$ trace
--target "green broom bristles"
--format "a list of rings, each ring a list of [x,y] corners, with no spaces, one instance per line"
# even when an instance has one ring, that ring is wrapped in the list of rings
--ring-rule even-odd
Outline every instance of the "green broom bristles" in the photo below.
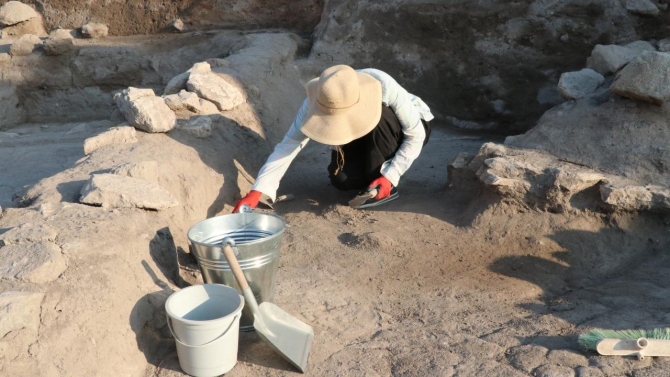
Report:
[[[670,328],[658,328],[660,329],[646,330],[616,330],[594,329],[579,336],[578,342],[583,347],[590,350],[596,350],[596,346],[599,341],[603,339],[637,339],[642,337],[650,339],[670,340]]]

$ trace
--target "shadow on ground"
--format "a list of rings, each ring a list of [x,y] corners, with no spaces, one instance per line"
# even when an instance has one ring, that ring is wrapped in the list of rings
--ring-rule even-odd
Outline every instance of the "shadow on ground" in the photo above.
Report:
[[[548,315],[559,318],[575,326],[579,331],[594,327],[613,329],[627,329],[665,327],[670,326],[670,282],[663,277],[670,275],[670,257],[667,253],[670,242],[670,235],[659,239],[659,234],[667,233],[651,220],[655,215],[641,216],[625,227],[605,226],[597,232],[578,230],[559,231],[548,236],[563,248],[545,256],[538,255],[508,256],[496,260],[490,267],[491,271],[534,284],[542,289],[541,304],[519,304],[522,308],[533,312],[538,316]],[[579,349],[576,340],[576,334],[568,335],[535,334],[531,336],[519,336],[520,341],[524,344],[535,344],[550,348],[564,348]]]

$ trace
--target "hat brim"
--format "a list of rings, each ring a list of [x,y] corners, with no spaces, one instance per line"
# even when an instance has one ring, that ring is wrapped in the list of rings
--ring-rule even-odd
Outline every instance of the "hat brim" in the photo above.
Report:
[[[381,115],[382,88],[380,82],[371,76],[364,73],[357,72],[359,81],[360,93],[359,101],[342,113],[330,114],[321,111],[317,102],[318,84],[319,78],[312,79],[306,86],[308,101],[308,111],[302,126],[301,131],[304,135],[319,143],[336,146],[344,145],[365,135],[372,131],[379,122]]]

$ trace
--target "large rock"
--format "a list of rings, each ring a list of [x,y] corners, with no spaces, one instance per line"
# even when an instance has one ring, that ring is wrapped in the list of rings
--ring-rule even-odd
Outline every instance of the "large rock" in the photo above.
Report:
[[[5,26],[9,26],[17,24],[40,16],[33,8],[29,6],[18,1],[9,1],[3,5],[0,9],[0,25]]]
[[[27,34],[31,34],[39,36],[45,36],[48,34],[44,24],[44,19],[40,16],[19,23],[11,26],[4,27],[0,32],[0,36],[3,38],[13,38],[22,36]]]
[[[200,98],[194,93],[181,90],[179,93],[175,94],[168,95],[164,97],[165,102],[174,112],[181,111],[190,111],[196,113],[200,113],[202,109],[200,103]]]
[[[576,166],[586,166],[633,180],[639,185],[653,184],[670,187],[670,129],[667,125],[670,118],[670,106],[659,106],[643,102],[638,102],[612,95],[609,100],[600,103],[591,99],[582,99],[565,103],[547,112],[533,129],[522,135],[508,138],[505,142],[506,146],[524,149],[542,150]]]
[[[133,126],[144,131],[154,133],[169,131],[175,127],[176,121],[176,115],[166,104],[162,97],[156,97],[152,89],[139,89],[131,87],[115,95],[115,100],[118,107],[123,114],[126,120]]]
[[[244,98],[242,94],[237,88],[215,73],[210,72],[208,73],[192,73],[189,78],[187,85],[188,90],[196,93],[201,97],[210,101],[217,105],[218,109],[222,111],[230,110],[244,102]]]
[[[568,99],[576,99],[585,97],[595,91],[599,86],[603,84],[605,80],[603,76],[591,69],[585,68],[580,71],[563,73],[560,78],[558,85],[558,92],[564,97]]]
[[[4,337],[9,333],[14,331],[25,330],[31,332],[36,335],[40,325],[40,318],[41,304],[44,294],[36,292],[29,292],[8,291],[0,293],[0,338]]]
[[[640,55],[640,51],[638,50],[616,45],[600,45],[600,44],[595,47],[587,61],[587,67],[603,75],[607,75],[618,71],[635,58]]]
[[[205,62],[200,62],[193,65],[189,70],[178,75],[171,79],[166,86],[164,91],[164,95],[170,95],[178,93],[182,90],[186,89],[189,78],[192,73],[206,73],[211,72],[211,67],[209,63]]]
[[[14,244],[31,243],[43,241],[55,241],[58,234],[53,228],[43,223],[25,223],[17,227],[11,229],[0,236],[0,246],[4,246]]]
[[[75,31],[68,29],[56,29],[49,33],[49,38],[58,39],[74,39],[75,37]]]
[[[112,168],[111,173],[113,174],[146,180],[147,182],[157,183],[157,171],[158,165],[156,161],[145,161],[137,163],[128,163],[117,166]]]
[[[632,13],[637,14],[649,16],[658,16],[660,12],[658,7],[650,0],[624,0],[626,9]]]
[[[46,55],[54,56],[66,54],[74,49],[74,44],[72,38],[56,38],[50,37],[44,41],[43,44]]]
[[[657,51],[655,47],[649,42],[640,40],[629,43],[627,45],[626,43],[625,47],[639,52],[640,54],[645,51]]]
[[[11,45],[9,52],[12,56],[24,56],[31,55],[37,48],[42,46],[42,41],[37,35],[27,34],[22,36]]]
[[[96,23],[92,22],[85,25],[81,28],[82,36],[89,38],[102,38],[107,36],[109,32],[109,29],[107,25],[100,23]]]
[[[617,76],[610,88],[611,91],[624,97],[636,99],[654,103],[660,105],[670,99],[670,54],[659,52],[645,52],[624,68]]]
[[[114,127],[107,131],[93,137],[89,138],[84,141],[84,151],[86,155],[93,153],[96,150],[105,146],[117,144],[123,144],[136,143],[137,141],[135,128],[128,126],[120,126],[118,127]]]
[[[113,174],[95,174],[82,189],[80,201],[81,203],[101,206],[105,209],[122,208],[136,208],[154,210],[162,210],[177,206],[179,203],[168,191],[157,185],[141,179],[134,178]]]
[[[512,200],[524,206],[528,206],[552,212],[581,211],[585,209],[602,212],[615,211],[650,211],[662,213],[670,213],[670,188],[657,185],[640,185],[627,178],[594,170],[582,165],[556,157],[540,151],[528,149],[513,149],[491,143],[485,143],[479,152],[468,164],[466,160],[451,165],[451,176],[459,177],[455,183],[468,190],[468,175],[477,177],[486,186],[508,200]],[[556,351],[548,356],[552,363],[573,368],[579,365],[588,366],[588,361],[579,355],[564,351]],[[459,175],[454,175],[455,170]]]
[[[67,264],[59,246],[50,242],[41,241],[34,243],[27,243],[5,246],[0,249],[0,255],[2,255],[0,262],[0,277],[7,279],[17,279],[33,283],[41,284],[50,282],[55,280],[67,269]]]
[[[603,201],[615,208],[630,211],[648,210],[653,211],[666,212],[670,211],[670,188],[655,185],[639,186],[619,186],[611,184],[606,184],[601,186],[600,190]]]

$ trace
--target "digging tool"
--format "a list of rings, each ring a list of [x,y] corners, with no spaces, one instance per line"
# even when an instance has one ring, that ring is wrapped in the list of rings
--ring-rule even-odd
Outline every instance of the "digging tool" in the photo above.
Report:
[[[354,208],[358,207],[363,204],[368,200],[373,198],[377,196],[378,192],[377,188],[369,187],[366,191],[362,192],[356,196],[356,197],[349,201],[349,203],[350,207]]]
[[[274,205],[275,205],[280,202],[284,202],[294,200],[295,196],[292,194],[285,194],[287,195],[282,195],[278,197],[272,202],[268,197],[264,196],[263,195],[259,201],[259,202],[273,210],[274,210]]]
[[[225,238],[222,243],[223,252],[233,273],[254,316],[254,328],[263,340],[285,359],[293,365],[301,372],[305,372],[314,335],[312,328],[308,325],[287,313],[272,303],[263,302],[259,306],[253,293],[239,264],[233,249],[234,241]]]
[[[581,335],[578,340],[579,344],[590,350],[594,350],[603,355],[634,356],[641,360],[648,356],[670,356],[670,328],[662,328],[664,329],[644,330],[622,330],[618,331],[610,330],[595,329]]]

